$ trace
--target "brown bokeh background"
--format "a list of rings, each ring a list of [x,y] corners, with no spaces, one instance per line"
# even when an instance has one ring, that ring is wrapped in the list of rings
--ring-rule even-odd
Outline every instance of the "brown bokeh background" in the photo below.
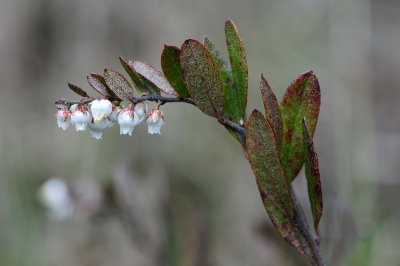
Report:
[[[77,83],[95,95],[85,80],[90,72],[102,72],[105,67],[122,70],[117,56],[146,61],[159,68],[161,51],[164,44],[180,45],[187,38],[202,39],[203,35],[210,37],[225,55],[224,22],[229,16],[236,22],[246,47],[249,65],[249,92],[248,113],[255,108],[263,109],[258,86],[259,76],[263,72],[280,99],[288,85],[298,74],[313,68],[319,79],[322,92],[322,106],[315,136],[316,149],[319,154],[325,208],[321,222],[322,250],[328,265],[399,265],[400,253],[399,169],[400,129],[399,124],[400,50],[400,2],[395,0],[284,0],[280,1],[240,0],[149,0],[143,1],[113,0],[1,0],[0,8],[0,266],[56,265],[60,266],[195,265],[302,265],[302,260],[291,247],[285,244],[274,230],[263,208],[252,172],[239,146],[224,128],[192,106],[184,104],[171,104],[164,107],[166,122],[161,136],[148,135],[145,125],[138,126],[132,137],[120,136],[117,128],[106,130],[102,141],[93,140],[88,132],[78,133],[71,128],[64,132],[57,128],[53,103],[59,98],[80,99],[66,87],[67,81]],[[74,217],[61,221],[49,218],[38,198],[39,189],[43,182],[52,177],[59,177],[67,181],[78,206]],[[302,172],[295,182],[296,191],[309,213],[304,177]]]

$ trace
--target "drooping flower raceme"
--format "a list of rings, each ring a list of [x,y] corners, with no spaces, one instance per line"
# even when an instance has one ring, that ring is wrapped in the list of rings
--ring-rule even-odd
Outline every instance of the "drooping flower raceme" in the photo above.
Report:
[[[93,117],[93,119],[95,123],[98,122],[104,118],[107,118],[112,112],[112,104],[109,100],[102,98],[104,99],[101,99],[95,100],[91,102],[90,110]]]
[[[65,109],[60,109],[56,114],[57,121],[58,127],[64,129],[62,130],[66,130],[69,126],[71,122],[71,113],[70,111]]]
[[[101,121],[97,122],[91,122],[87,125],[89,125],[90,132],[92,137],[96,139],[101,139],[103,131],[108,127],[110,126],[108,124],[109,120],[107,119],[102,119]]]
[[[148,107],[147,103],[140,102],[135,105],[134,110],[138,116],[139,122],[141,123],[144,119],[146,116],[147,111],[148,113]]]
[[[151,134],[161,134],[160,129],[161,127],[164,123],[164,118],[163,113],[162,111],[153,109],[150,114],[147,118],[146,121],[148,125],[148,133]]]
[[[88,123],[91,121],[91,117],[85,106],[81,106],[83,107],[77,109],[76,111],[72,112],[71,117],[71,123],[75,125],[76,131],[85,131]]]
[[[120,126],[120,134],[128,134],[131,136],[135,126],[140,123],[138,117],[138,116],[133,109],[125,109],[120,112],[118,116],[118,122]]]

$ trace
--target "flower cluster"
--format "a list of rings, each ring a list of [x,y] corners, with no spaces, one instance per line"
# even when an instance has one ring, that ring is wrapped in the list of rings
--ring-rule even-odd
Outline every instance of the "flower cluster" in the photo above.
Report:
[[[149,134],[161,134],[160,129],[164,122],[164,117],[162,111],[158,110],[158,104],[148,115],[148,107],[147,103],[140,102],[132,106],[132,104],[126,107],[121,106],[119,103],[112,103],[107,99],[102,98],[94,100],[87,105],[81,104],[74,104],[67,108],[59,110],[55,115],[57,119],[58,127],[65,130],[72,124],[75,126],[76,131],[85,131],[88,125],[92,137],[96,139],[101,139],[103,131],[107,128],[115,126],[118,123],[120,127],[120,134],[129,134],[131,137],[134,128],[146,119]]]

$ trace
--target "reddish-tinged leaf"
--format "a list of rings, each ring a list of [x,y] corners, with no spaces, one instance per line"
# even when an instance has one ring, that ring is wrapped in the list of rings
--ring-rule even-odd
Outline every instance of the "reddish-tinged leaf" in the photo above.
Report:
[[[107,90],[107,88],[97,77],[92,74],[88,76],[87,75],[87,80],[90,85],[92,86],[92,88],[105,97],[109,96],[109,94]]]
[[[240,103],[238,103],[239,99],[240,98],[234,95],[235,91],[232,90],[232,76],[231,72],[230,67],[217,48],[214,44],[209,38],[205,36],[203,40],[204,46],[209,50],[213,57],[217,65],[223,82],[224,88],[224,92],[225,96],[223,112],[228,119],[238,124],[239,124],[243,121],[241,113]],[[241,137],[237,132],[226,126],[225,127],[229,133],[240,143],[244,145],[241,141]]]
[[[292,219],[294,214],[294,210],[292,198],[287,184],[277,150],[276,143],[272,129],[267,120],[262,113],[255,109],[249,118],[246,129],[247,133],[246,138],[246,147],[248,154],[248,158],[259,186],[260,190],[264,191],[276,206],[278,208],[284,210],[288,219]]]
[[[192,39],[188,39],[182,44],[181,51],[181,63],[185,82],[189,90],[191,97],[200,110],[206,114],[218,118],[222,112],[224,104],[224,89],[219,71],[215,61],[206,47],[198,41]]]
[[[141,79],[140,77],[132,67],[121,57],[119,57],[121,64],[126,72],[127,72],[136,88],[139,93],[143,93],[144,92],[143,88],[143,84]]]
[[[283,125],[281,113],[280,109],[279,104],[274,93],[272,89],[262,74],[261,73],[260,82],[260,87],[262,95],[266,116],[267,119],[273,129],[275,138],[277,143],[278,151],[281,151],[282,138],[283,134]]]
[[[314,221],[314,226],[316,233],[318,237],[318,243],[320,240],[320,235],[318,226],[322,215],[323,201],[321,183],[319,169],[318,157],[315,151],[312,138],[311,136],[305,119],[303,117],[303,140],[305,156],[305,168],[307,181],[308,191],[309,198]]]
[[[161,58],[161,63],[162,69],[166,78],[171,85],[179,96],[185,98],[190,98],[190,95],[185,83],[181,66],[180,57],[180,53],[181,55],[180,49],[175,46],[168,45],[164,45]]]
[[[102,92],[106,91],[106,95],[108,95],[112,97],[113,98],[118,98],[114,93],[108,86],[103,75],[96,73],[92,73],[91,72],[90,77],[97,80],[91,80],[89,83],[91,86],[101,94],[104,95],[97,90],[98,89],[102,91]],[[97,86],[97,89],[93,87],[93,85]],[[100,82],[101,84],[97,83]],[[90,83],[92,82],[93,84]]]
[[[246,110],[248,90],[248,68],[246,55],[244,46],[235,23],[229,18],[225,24],[225,33],[229,56],[231,65],[233,82],[231,89],[228,94],[234,100],[237,107],[233,108],[230,107],[223,111],[228,111],[233,113],[235,117],[239,116],[246,122]]]
[[[177,95],[177,94],[163,74],[163,73],[155,68],[151,65],[147,63],[139,61],[128,61],[129,65],[141,76],[142,80],[145,80],[145,83],[150,83],[150,86],[152,89],[151,93],[155,93],[159,94],[159,90],[160,90],[167,94],[173,95]]]
[[[73,91],[79,95],[83,97],[88,97],[88,98],[90,97],[83,89],[76,85],[71,83],[68,83],[68,87]]]
[[[304,116],[308,122],[311,137],[314,133],[320,108],[320,89],[318,81],[315,75],[311,70],[302,74],[291,83],[286,92],[280,106],[282,115],[284,132],[281,151],[281,160],[289,185],[295,177],[296,177],[302,166],[304,161],[302,120]]]
[[[104,77],[108,87],[112,90],[117,97],[122,100],[129,100],[134,95],[133,88],[129,82],[128,82],[124,76],[117,71],[112,69],[105,69],[104,73]]]

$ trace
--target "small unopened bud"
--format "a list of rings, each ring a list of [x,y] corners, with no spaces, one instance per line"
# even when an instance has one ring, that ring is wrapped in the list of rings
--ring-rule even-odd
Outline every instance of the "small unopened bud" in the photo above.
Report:
[[[161,134],[160,129],[161,127],[164,123],[164,117],[162,111],[153,109],[150,114],[147,118],[146,121],[148,125],[148,133],[151,134]]]
[[[61,109],[63,110],[59,110],[56,114],[57,121],[58,127],[64,129],[62,130],[66,130],[69,126],[71,122],[71,112],[65,109]]]
[[[147,103],[140,102],[136,104],[134,108],[134,111],[137,113],[140,124],[143,121],[146,116],[146,114],[148,111],[148,107]]]
[[[104,119],[100,121],[96,123],[97,122],[91,122],[87,125],[89,125],[90,132],[92,137],[96,139],[100,139],[102,138],[102,134],[104,130],[108,127],[108,120],[106,119]]]
[[[71,107],[69,109],[71,113],[77,110],[78,108],[78,104],[75,104],[71,105]]]
[[[82,106],[82,108],[79,108],[71,114],[71,123],[75,125],[76,131],[85,131],[88,123],[91,121],[91,117],[89,112],[87,111],[86,107]]]
[[[98,122],[104,118],[107,118],[112,112],[112,104],[109,100],[105,99],[99,99],[91,102],[90,110],[92,114],[94,122]]]
[[[138,119],[138,115],[131,109],[125,109],[120,112],[118,116],[118,122],[120,126],[120,134],[128,134],[131,136],[135,126],[140,123]]]

